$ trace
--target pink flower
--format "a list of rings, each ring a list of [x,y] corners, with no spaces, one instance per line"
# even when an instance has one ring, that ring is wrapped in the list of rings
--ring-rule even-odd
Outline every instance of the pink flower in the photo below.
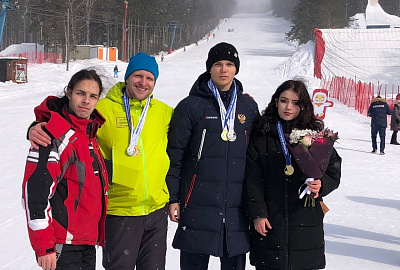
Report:
[[[302,139],[299,140],[302,144],[308,148],[309,147],[310,147],[313,141],[313,137],[309,135],[304,136]]]

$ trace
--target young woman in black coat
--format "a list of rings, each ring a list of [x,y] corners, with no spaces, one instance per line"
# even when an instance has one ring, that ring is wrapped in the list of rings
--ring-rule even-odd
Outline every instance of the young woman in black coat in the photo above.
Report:
[[[250,262],[259,270],[294,270],[321,269],[325,268],[323,220],[324,216],[322,198],[334,190],[339,186],[341,173],[341,158],[332,146],[328,155],[326,151],[318,154],[325,157],[325,166],[322,157],[315,156],[316,160],[304,162],[293,150],[288,138],[293,129],[322,131],[324,127],[322,121],[316,119],[306,85],[302,81],[290,80],[281,84],[273,95],[269,104],[254,126],[249,147],[247,151],[244,193],[245,206],[247,215],[251,221],[250,236]],[[307,165],[315,162],[318,169],[317,177],[306,182],[308,170]],[[300,200],[299,195],[307,185],[311,193],[307,197],[309,203],[305,202],[305,197]],[[302,146],[304,156],[309,155],[308,149]],[[319,147],[311,145],[309,149],[315,151]]]

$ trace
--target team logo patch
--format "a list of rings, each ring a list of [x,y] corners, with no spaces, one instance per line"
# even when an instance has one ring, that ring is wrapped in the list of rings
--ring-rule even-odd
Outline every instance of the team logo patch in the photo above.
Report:
[[[128,122],[126,118],[127,117],[117,117],[116,120],[116,127],[119,128],[127,128],[128,126]],[[133,124],[133,117],[131,117],[132,121]]]
[[[244,124],[246,121],[246,116],[243,114],[238,114],[238,119],[241,124]]]

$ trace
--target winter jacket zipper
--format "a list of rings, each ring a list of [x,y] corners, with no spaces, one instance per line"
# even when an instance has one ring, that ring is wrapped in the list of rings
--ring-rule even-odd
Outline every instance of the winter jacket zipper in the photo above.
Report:
[[[197,165],[199,161],[201,158],[205,138],[206,134],[206,129],[203,129],[202,135],[196,161],[194,168],[195,168],[195,172],[191,180],[191,183],[185,200],[184,209],[187,207],[191,194],[193,190],[197,175],[196,172]]]
[[[139,136],[139,139],[138,143],[141,150],[140,154],[142,157],[143,162],[144,184],[145,190],[144,188],[145,194],[145,200],[143,201],[142,208],[142,212],[143,216],[146,212],[145,210],[146,206],[146,202],[147,202],[149,197],[148,184],[147,177],[146,162],[143,144],[141,136]],[[138,110],[136,107],[135,111],[138,119],[140,119],[143,109],[144,104],[141,103],[144,101],[140,101],[140,105]]]
[[[96,149],[96,152],[94,156],[97,164],[99,176],[100,184],[101,182],[102,200],[102,204],[101,215],[100,220],[98,226],[98,245],[103,241],[104,241],[102,234],[103,229],[102,228],[104,224],[102,224],[102,220],[105,218],[106,212],[106,200],[107,192],[109,191],[105,191],[105,186],[107,185],[106,181],[104,177],[105,168],[102,165],[97,155],[101,155],[101,152],[98,145],[94,146],[92,143],[93,149]]]

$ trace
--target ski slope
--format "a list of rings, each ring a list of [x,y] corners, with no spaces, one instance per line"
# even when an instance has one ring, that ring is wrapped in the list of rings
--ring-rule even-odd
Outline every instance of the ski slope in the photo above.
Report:
[[[333,100],[336,104],[327,110],[325,121],[327,127],[339,132],[340,138],[336,147],[343,159],[342,172],[342,181],[339,189],[330,194],[324,201],[330,209],[325,218],[327,270],[374,270],[378,269],[391,270],[400,269],[400,174],[397,164],[400,147],[388,144],[391,132],[387,130],[385,156],[370,154],[371,149],[369,119]],[[208,50],[217,43],[223,41],[233,43],[238,50],[241,62],[240,71],[236,78],[242,81],[245,91],[255,98],[261,111],[266,107],[273,92],[283,81],[300,75],[308,84],[311,91],[319,86],[318,81],[312,77],[313,71],[313,51],[305,44],[299,52],[295,44],[287,42],[284,37],[290,28],[290,23],[268,13],[255,15],[239,14],[222,22],[218,30],[215,30],[216,37],[200,41],[198,47],[194,44],[186,47],[186,53],[181,48],[170,55],[166,55],[163,63],[157,55],[160,68],[160,74],[153,95],[173,107],[188,94],[190,88],[200,73],[204,72]],[[10,82],[0,83],[0,181],[2,188],[0,199],[0,270],[22,270],[37,269],[34,253],[29,245],[24,213],[21,203],[21,186],[26,156],[28,152],[29,144],[25,139],[27,126],[34,120],[33,108],[41,102],[46,96],[60,93],[74,73],[82,68],[95,67],[101,72],[107,89],[119,80],[112,77],[115,63],[96,60],[70,62],[70,70],[66,72],[66,66],[53,64],[32,65],[28,67],[28,83],[19,85]],[[171,244],[177,224],[170,223],[168,233],[167,270],[179,270],[179,251],[172,248]],[[210,261],[210,270],[219,270],[219,260],[213,257]],[[117,62],[120,72],[119,76],[122,81],[127,63]],[[101,248],[98,248],[98,269],[103,269],[101,265]],[[254,269],[248,262],[248,269]],[[226,30],[234,29],[233,33]]]

